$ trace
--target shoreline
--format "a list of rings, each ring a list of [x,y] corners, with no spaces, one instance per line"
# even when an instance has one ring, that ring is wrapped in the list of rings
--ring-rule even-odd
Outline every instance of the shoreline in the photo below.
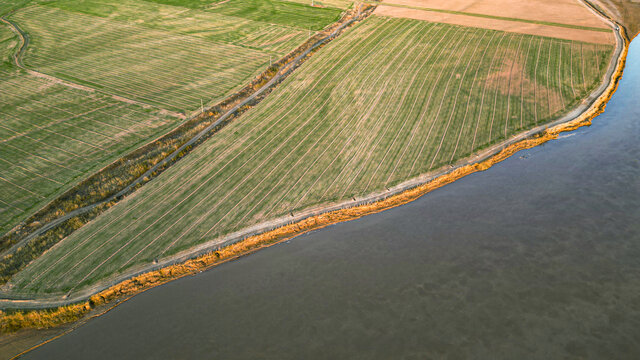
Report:
[[[524,132],[460,161],[452,168],[440,169],[405,182],[385,191],[372,194],[364,198],[308,210],[293,217],[286,217],[253,227],[201,245],[154,265],[145,267],[89,288],[72,298],[59,299],[61,294],[56,294],[56,300],[49,299],[32,300],[16,296],[0,300],[0,308],[8,308],[16,310],[61,308],[54,310],[38,310],[8,314],[0,313],[0,332],[6,332],[23,328],[49,327],[78,320],[97,306],[102,306],[118,298],[130,297],[154,287],[185,276],[192,275],[204,270],[287,240],[302,234],[341,222],[353,220],[411,202],[428,193],[463,177],[486,169],[520,151],[534,147],[556,138],[561,133],[591,124],[591,120],[604,111],[607,103],[616,90],[623,71],[629,44],[622,27],[611,20],[607,19],[613,26],[616,37],[616,51],[606,75],[606,81],[587,98],[587,103],[579,106],[558,120]]]

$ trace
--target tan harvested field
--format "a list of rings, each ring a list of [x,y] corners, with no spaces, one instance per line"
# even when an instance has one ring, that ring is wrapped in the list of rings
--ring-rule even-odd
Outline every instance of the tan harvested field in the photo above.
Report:
[[[385,3],[426,8],[457,11],[470,13],[548,22],[608,29],[607,24],[578,0],[445,0],[384,0]]]
[[[603,32],[544,25],[524,22],[486,18],[480,17],[446,13],[400,7],[380,5],[376,10],[376,15],[401,18],[405,18],[473,27],[511,32],[532,35],[550,37],[568,40],[579,41],[602,44],[611,44],[615,42],[613,32]]]

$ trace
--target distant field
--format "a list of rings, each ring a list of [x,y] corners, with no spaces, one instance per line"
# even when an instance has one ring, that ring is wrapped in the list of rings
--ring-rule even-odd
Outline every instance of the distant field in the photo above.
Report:
[[[612,52],[612,46],[592,44],[458,26],[372,16],[318,52],[261,103],[217,134],[214,141],[208,141],[146,186],[55,246],[14,277],[11,282],[14,291],[34,293],[61,293],[78,289],[138,265],[145,264],[260,222],[319,205],[365,195],[454,162],[514,134],[557,117],[573,107],[601,82]]]
[[[511,32],[570,40],[604,44],[615,44],[615,39],[612,30],[604,20],[591,11],[578,0],[453,0],[449,1],[427,0],[389,0],[382,3],[375,11],[376,15],[407,18]]]
[[[591,11],[579,0],[450,0],[446,1],[436,0],[385,0],[384,3],[391,4],[405,5],[466,13],[490,15],[502,17],[544,22],[559,23],[576,26],[609,29],[608,25]]]
[[[330,23],[335,22],[341,11],[333,8],[313,8],[310,1],[305,4],[279,0],[228,0],[230,1],[220,2],[218,6],[212,6],[208,7],[208,11],[219,14],[236,17],[301,28],[309,28],[313,30],[320,30]]]
[[[217,102],[245,84],[268,65],[303,42],[309,35],[309,29],[319,29],[337,20],[341,11],[337,9],[318,9],[293,3],[283,3],[293,8],[282,7],[278,1],[257,2],[264,6],[271,4],[276,7],[268,16],[279,22],[273,23],[262,22],[264,11],[250,3],[232,0],[212,9],[178,7],[137,0],[105,0],[81,1],[62,0],[23,9],[10,17],[30,35],[31,41],[24,60],[25,65],[42,72],[101,89],[107,92],[172,110],[188,113],[200,107],[201,100],[207,103]]]
[[[33,0],[3,0],[1,1],[0,2],[0,16],[2,16],[27,4],[31,2]]]
[[[634,38],[640,31],[640,2],[636,0],[593,0],[593,3],[602,9],[616,20],[620,22],[629,32],[629,37]]]
[[[14,33],[5,26],[0,26],[0,233],[7,231],[18,221],[51,200],[75,180],[82,179],[86,173],[104,166],[106,162],[150,137],[156,136],[176,124],[180,119],[163,115],[156,110],[148,109],[114,100],[109,97],[63,86],[44,79],[29,76],[17,71],[11,64],[10,57],[18,41]]]
[[[293,5],[286,3],[296,3],[306,5],[311,5],[313,0],[283,0],[276,2],[265,0],[247,0],[246,2],[250,4],[247,10],[242,10],[243,13],[253,11],[250,9],[258,9],[261,11],[266,8],[268,11],[279,7],[284,9]],[[223,4],[224,0],[217,0],[213,1],[209,0],[147,0],[149,1],[164,4],[182,6],[196,9],[211,8]],[[314,0],[314,5],[324,7],[331,7],[343,9],[350,7],[354,2],[350,0]],[[294,14],[295,18],[299,20],[301,18],[298,14]],[[282,19],[285,21],[292,22],[292,19]],[[269,6],[269,3],[277,4],[274,6]],[[271,22],[271,18],[266,19]],[[261,17],[266,13],[262,13]],[[301,19],[304,21],[308,19]]]
[[[344,9],[350,8],[355,2],[351,0],[314,0],[314,5],[319,6],[332,7]],[[307,5],[311,3],[311,0],[287,0],[289,1],[303,4]]]

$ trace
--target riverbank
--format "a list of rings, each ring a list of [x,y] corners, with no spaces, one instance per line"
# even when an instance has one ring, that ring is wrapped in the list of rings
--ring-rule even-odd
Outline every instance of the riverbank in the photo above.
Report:
[[[563,124],[553,124],[551,128],[544,127],[535,129],[511,139],[507,142],[494,147],[451,169],[443,170],[438,174],[434,173],[409,182],[381,194],[376,194],[361,200],[362,204],[341,209],[314,215],[293,223],[259,235],[252,236],[213,252],[211,250],[198,258],[145,273],[107,289],[90,297],[87,303],[91,306],[96,306],[120,296],[138,293],[152,287],[180,277],[196,273],[201,270],[233,259],[309,231],[340,222],[351,220],[401,205],[414,200],[430,191],[450,183],[460,178],[475,172],[484,170],[501,161],[518,151],[538,145],[557,137],[560,132],[567,131],[589,124],[592,118],[601,112],[614,91],[622,72],[628,42],[624,39],[618,46],[617,61],[612,61],[612,72],[607,75],[610,81],[603,84],[604,90],[600,95],[595,97],[586,111],[568,120],[564,118],[557,121]],[[14,304],[22,304],[26,307],[36,305],[32,301],[14,301]],[[61,316],[67,312],[63,309],[57,313]],[[75,298],[65,300],[69,302],[80,301]],[[27,313],[23,318],[30,318]],[[45,301],[42,306],[48,306]]]

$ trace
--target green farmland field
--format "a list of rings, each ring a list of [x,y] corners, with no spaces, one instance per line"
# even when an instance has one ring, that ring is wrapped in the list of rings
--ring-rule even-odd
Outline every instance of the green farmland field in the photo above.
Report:
[[[601,82],[612,53],[612,47],[511,33],[402,19],[393,19],[373,16],[348,31],[311,58],[262,102],[137,192],[53,247],[10,280],[14,291],[29,293],[62,293],[78,290],[95,282],[261,222],[320,205],[366,195],[435,169],[441,168],[523,130],[555,119],[574,106]]]
[[[103,95],[70,88],[47,80],[20,74],[10,70],[0,69],[0,231],[5,232],[15,223],[53,199],[73,183],[80,181],[123,153],[172,128],[180,119],[164,115],[157,110],[144,108],[137,105],[124,103]]]
[[[182,120],[165,115],[157,109],[147,108],[115,100],[108,96],[63,86],[53,81],[28,75],[13,66],[10,59],[18,43],[18,37],[3,23],[0,29],[0,233],[4,233],[21,220],[56,197],[63,191],[129,150],[165,132]]]
[[[11,66],[10,61],[10,57],[12,53],[18,42],[17,38],[11,30],[6,27],[0,27],[0,67],[8,70]]]
[[[32,37],[24,61],[25,65],[41,72],[91,86],[109,93],[172,110],[188,113],[200,107],[200,102],[215,103],[244,85],[273,61],[292,50],[309,36],[309,29],[319,29],[337,20],[342,12],[337,9],[318,9],[293,3],[294,8],[283,14],[276,8],[272,18],[291,18],[290,11],[307,20],[288,24],[263,22],[257,14],[265,12],[252,8],[250,3],[230,1],[211,9],[192,9],[136,0],[97,0],[89,1],[61,0],[22,9],[10,17]]]
[[[26,67],[65,81],[89,87],[89,91],[62,85],[59,81],[29,73],[12,64],[11,56],[17,51],[19,39],[6,23],[0,23],[0,233],[4,233],[62,193],[117,158],[174,128],[184,120],[170,115],[172,111],[189,113],[204,104],[213,104],[245,85],[258,73],[306,40],[311,29],[321,28],[339,19],[342,9],[318,9],[293,3],[286,9],[306,18],[293,26],[255,20],[256,6],[246,3],[246,13],[238,3],[227,2],[214,9],[191,5],[189,1],[164,1],[178,6],[139,0],[72,0],[38,1],[12,0],[0,3],[0,13],[19,26],[28,36],[29,42],[22,61]],[[270,16],[287,18],[278,7]],[[234,15],[218,14],[225,9]]]

